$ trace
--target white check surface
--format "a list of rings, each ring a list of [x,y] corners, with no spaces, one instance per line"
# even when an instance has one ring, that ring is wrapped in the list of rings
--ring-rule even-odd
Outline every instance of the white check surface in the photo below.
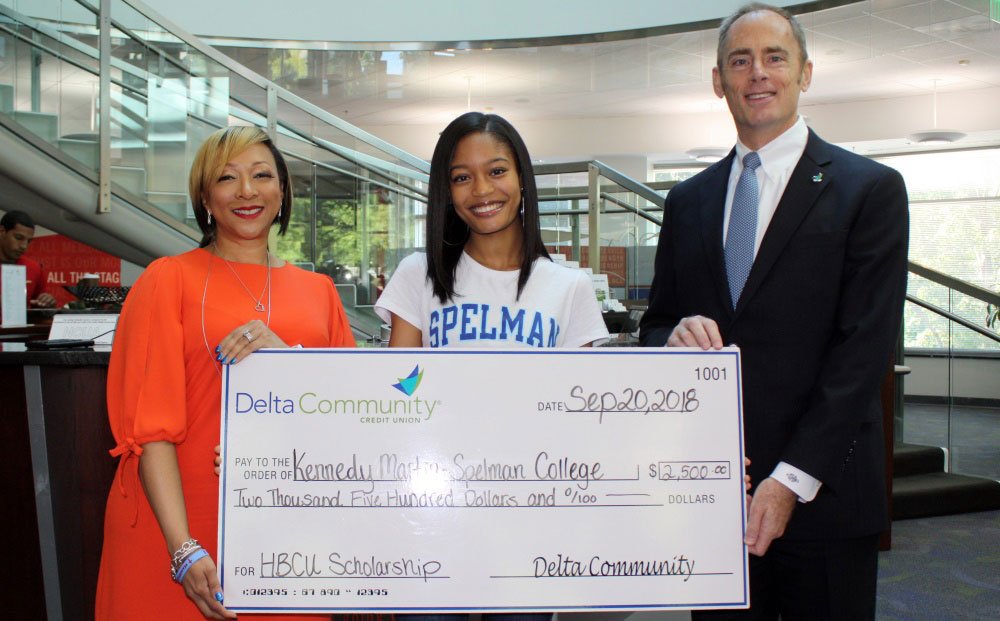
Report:
[[[631,610],[747,607],[748,602],[739,375],[739,352],[735,348],[714,352],[666,349],[593,349],[521,351],[419,350],[298,350],[260,351],[227,371],[223,382],[219,565],[227,607],[238,612],[434,612]]]

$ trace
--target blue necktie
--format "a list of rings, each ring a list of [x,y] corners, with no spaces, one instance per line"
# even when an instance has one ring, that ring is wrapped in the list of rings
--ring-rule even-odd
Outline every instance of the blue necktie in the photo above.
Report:
[[[750,152],[743,157],[743,170],[740,176],[734,193],[724,252],[732,304],[735,309],[753,262],[758,213],[759,191],[755,170],[760,166],[760,158],[756,152]]]

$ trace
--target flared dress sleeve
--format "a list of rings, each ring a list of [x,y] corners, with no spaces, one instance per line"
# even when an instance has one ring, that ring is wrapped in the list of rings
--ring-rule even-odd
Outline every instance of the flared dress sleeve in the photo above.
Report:
[[[187,426],[183,327],[181,317],[183,281],[181,263],[172,257],[158,259],[149,265],[129,293],[120,315],[108,370],[107,397],[109,421],[117,446],[110,451],[113,456],[122,456],[121,469],[132,455],[141,455],[143,443],[162,440],[178,443],[184,440]]]

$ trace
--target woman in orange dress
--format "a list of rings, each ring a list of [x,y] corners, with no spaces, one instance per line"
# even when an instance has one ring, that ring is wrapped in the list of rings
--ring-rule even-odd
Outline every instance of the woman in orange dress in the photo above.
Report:
[[[278,224],[283,235],[289,222],[292,197],[287,165],[265,133],[258,128],[235,127],[217,131],[201,147],[192,166],[189,188],[196,219],[204,235],[200,249],[152,262],[135,284],[122,310],[109,368],[107,393],[110,424],[118,445],[110,452],[121,459],[108,500],[95,617],[99,620],[236,618],[226,608],[215,563],[218,522],[218,479],[212,472],[213,447],[219,444],[221,366],[237,363],[257,349],[283,347],[352,347],[355,341],[331,279],[296,268],[268,253],[267,240],[271,225]],[[171,574],[182,574],[176,584]]]

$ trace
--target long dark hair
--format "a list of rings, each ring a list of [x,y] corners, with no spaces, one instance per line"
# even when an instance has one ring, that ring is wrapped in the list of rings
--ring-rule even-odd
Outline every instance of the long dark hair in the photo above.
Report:
[[[458,141],[472,133],[487,133],[507,145],[513,154],[522,189],[523,207],[521,222],[523,233],[522,254],[516,299],[518,299],[529,278],[533,262],[540,257],[549,257],[542,240],[540,225],[537,188],[529,154],[522,138],[509,122],[497,115],[477,112],[468,112],[454,119],[442,132],[436,145],[431,162],[426,227],[428,278],[432,283],[435,296],[443,303],[455,296],[455,273],[470,230],[457,214],[452,204],[450,167]]]

